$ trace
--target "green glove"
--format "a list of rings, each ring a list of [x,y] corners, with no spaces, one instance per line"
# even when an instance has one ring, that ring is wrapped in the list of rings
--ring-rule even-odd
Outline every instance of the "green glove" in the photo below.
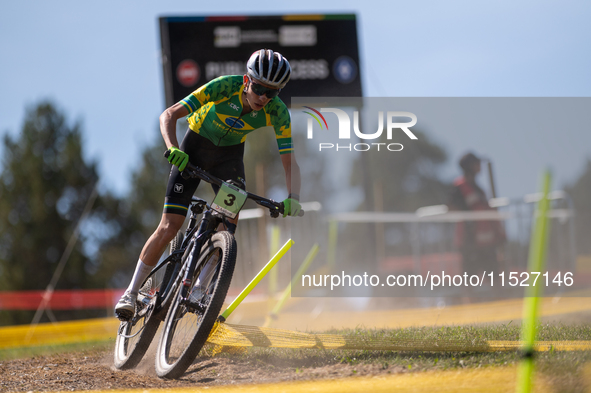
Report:
[[[177,166],[182,173],[186,166],[189,161],[189,157],[187,153],[186,153],[174,146],[169,148],[170,155],[168,157],[169,164],[170,163]]]
[[[293,216],[297,216],[301,209],[301,205],[297,199],[288,198],[283,201],[284,206],[284,210],[283,217],[285,217],[288,215]]]

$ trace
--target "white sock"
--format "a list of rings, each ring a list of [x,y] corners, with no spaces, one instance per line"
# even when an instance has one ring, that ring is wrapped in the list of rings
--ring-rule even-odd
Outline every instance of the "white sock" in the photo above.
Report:
[[[137,263],[135,272],[128,288],[125,292],[129,292],[133,294],[137,294],[142,284],[152,270],[153,266],[146,265],[141,259],[138,259],[138,263]]]

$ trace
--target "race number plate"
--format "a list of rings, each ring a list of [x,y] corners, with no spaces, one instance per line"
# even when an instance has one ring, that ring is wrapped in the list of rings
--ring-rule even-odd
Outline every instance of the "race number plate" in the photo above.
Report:
[[[247,193],[241,189],[225,182],[223,182],[217,194],[212,203],[211,207],[220,213],[232,219],[235,218],[243,206],[247,199]]]

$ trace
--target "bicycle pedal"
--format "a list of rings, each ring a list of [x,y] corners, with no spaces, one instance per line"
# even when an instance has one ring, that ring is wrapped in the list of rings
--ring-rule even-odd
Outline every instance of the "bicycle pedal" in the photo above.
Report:
[[[115,316],[122,322],[129,322],[133,317],[134,313],[129,311],[121,310],[122,311],[117,311],[115,312]]]
[[[145,296],[141,294],[138,296],[137,302],[144,306],[148,306],[149,305],[152,298],[148,297],[149,296]]]

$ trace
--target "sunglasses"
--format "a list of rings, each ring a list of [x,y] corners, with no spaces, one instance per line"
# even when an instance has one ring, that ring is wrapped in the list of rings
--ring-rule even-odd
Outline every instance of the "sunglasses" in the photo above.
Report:
[[[255,94],[259,96],[266,95],[267,98],[271,99],[277,96],[281,90],[282,89],[276,89],[268,88],[260,84],[256,83],[251,79],[249,77],[249,79],[251,83],[252,90]]]

